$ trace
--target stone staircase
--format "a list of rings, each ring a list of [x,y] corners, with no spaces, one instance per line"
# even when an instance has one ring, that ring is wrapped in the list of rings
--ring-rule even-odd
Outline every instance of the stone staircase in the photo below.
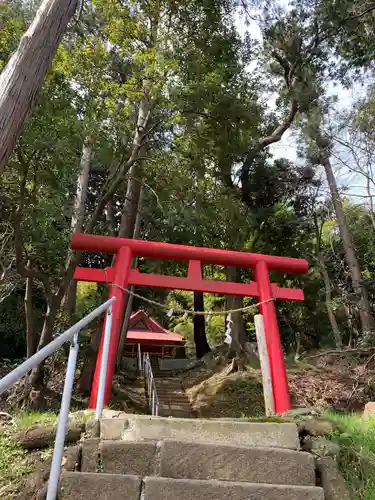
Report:
[[[299,439],[296,425],[289,423],[258,423],[236,420],[209,420],[153,417],[142,415],[122,415],[122,418],[103,419],[100,424],[100,436],[83,440],[78,472],[62,472],[59,499],[92,500],[215,500],[324,500],[323,490],[315,485],[315,469],[313,456],[299,450]]]
[[[168,417],[191,418],[195,416],[192,410],[189,399],[185,393],[179,378],[173,377],[170,372],[166,372],[165,370],[161,370],[157,358],[151,356],[150,361],[155,381],[155,386],[159,401],[159,415],[162,416]]]
[[[155,385],[159,401],[159,415],[162,416],[169,417],[192,418],[194,415],[189,400],[182,387],[181,381],[177,378],[155,378]]]

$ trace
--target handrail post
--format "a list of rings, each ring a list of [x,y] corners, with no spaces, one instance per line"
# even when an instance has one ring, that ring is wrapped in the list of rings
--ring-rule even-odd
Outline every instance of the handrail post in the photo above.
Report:
[[[141,347],[139,343],[138,345],[138,367],[140,374],[141,376],[142,374],[142,360]]]
[[[63,454],[64,448],[66,429],[68,421],[76,365],[79,346],[78,341],[78,331],[74,335],[71,345],[69,355],[67,369],[62,398],[61,406],[56,434],[55,443],[49,480],[46,500],[56,500],[60,473],[61,462]]]
[[[109,352],[112,324],[112,305],[110,305],[107,310],[105,324],[105,329],[103,345],[101,364],[99,383],[96,410],[96,418],[99,419],[102,417],[104,402],[105,388],[107,372]]]

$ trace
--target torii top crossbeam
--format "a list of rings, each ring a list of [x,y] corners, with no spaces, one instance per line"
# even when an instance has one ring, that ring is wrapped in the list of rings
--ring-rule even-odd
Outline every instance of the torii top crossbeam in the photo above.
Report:
[[[256,264],[262,261],[266,263],[269,270],[272,271],[287,272],[297,274],[302,274],[308,272],[308,263],[305,259],[300,259],[226,250],[172,244],[161,242],[155,242],[140,240],[82,234],[73,234],[71,244],[71,249],[97,252],[116,253],[121,247],[126,246],[129,248],[134,256],[163,259],[172,260],[183,260],[185,261],[196,260],[202,263],[247,268],[254,268]]]

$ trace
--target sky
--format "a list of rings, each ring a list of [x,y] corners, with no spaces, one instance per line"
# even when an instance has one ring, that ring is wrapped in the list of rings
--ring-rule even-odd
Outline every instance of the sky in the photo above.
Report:
[[[367,203],[366,197],[367,193],[366,186],[367,182],[364,176],[353,172],[342,164],[337,158],[343,154],[345,162],[350,166],[352,161],[350,154],[341,146],[336,149],[337,153],[337,157],[332,157],[332,163],[336,175],[336,179],[343,192],[348,193],[347,195],[356,203]],[[341,84],[334,85],[332,81],[327,84],[327,93],[332,96],[336,95],[338,99],[332,114],[350,110],[355,102],[366,95],[366,85],[355,83],[350,89],[344,88]],[[281,141],[271,146],[270,150],[276,157],[283,157],[295,162],[302,162],[297,157],[297,143],[292,131],[288,130],[284,135]],[[244,36],[245,32],[249,30],[253,38],[261,40],[261,32],[256,22],[252,21],[248,27],[245,23],[245,17],[236,15],[236,26],[240,35]],[[276,95],[270,97],[268,102],[270,109],[275,107]],[[288,0],[280,0],[280,4],[286,7],[288,6]],[[247,69],[251,72],[257,64],[255,63]],[[328,186],[322,188],[324,192],[328,193]],[[375,197],[375,188],[371,192]]]

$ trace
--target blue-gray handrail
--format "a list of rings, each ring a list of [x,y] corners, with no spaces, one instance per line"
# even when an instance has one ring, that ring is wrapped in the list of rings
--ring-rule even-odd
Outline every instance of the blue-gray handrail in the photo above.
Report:
[[[71,342],[63,393],[57,428],[53,455],[46,500],[56,500],[60,473],[61,462],[63,454],[66,431],[69,415],[77,358],[79,345],[78,344],[78,334],[84,328],[93,320],[106,311],[106,319],[101,364],[97,403],[96,410],[96,417],[101,419],[104,403],[104,397],[110,339],[112,324],[112,305],[116,299],[111,298],[98,307],[24,362],[7,375],[0,380],[0,395],[4,392],[31,370],[35,368],[49,356],[62,346],[66,342]]]
[[[149,406],[151,410],[151,416],[158,416],[159,410],[159,401],[156,389],[155,381],[150,360],[149,353],[145,353],[143,357],[142,370],[143,375],[145,380],[146,389],[148,394],[149,402]]]

